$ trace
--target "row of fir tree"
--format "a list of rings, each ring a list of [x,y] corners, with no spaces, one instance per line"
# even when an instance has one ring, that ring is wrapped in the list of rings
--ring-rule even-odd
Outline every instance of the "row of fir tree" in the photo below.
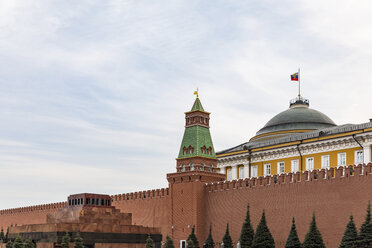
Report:
[[[275,248],[275,242],[266,223],[265,211],[263,211],[261,219],[255,232],[251,224],[250,218],[249,205],[248,206],[245,220],[243,223],[239,240],[239,244],[240,248]],[[368,204],[365,220],[360,229],[359,235],[353,219],[353,216],[351,215],[340,244],[338,248],[372,248],[372,233],[371,210],[370,204]],[[313,214],[309,229],[302,244],[300,241],[296,229],[295,220],[293,217],[292,221],[292,226],[285,245],[285,248],[324,248],[326,247],[316,223],[315,215]],[[221,244],[221,248],[233,248],[233,243],[229,231],[229,226],[227,223],[226,231]],[[195,234],[195,230],[193,226],[192,231],[187,240],[187,248],[200,248],[199,243]],[[212,237],[212,229],[210,225],[209,234],[203,245],[203,248],[214,248],[215,244]],[[170,236],[166,236],[166,240],[164,248],[175,248],[173,241]],[[154,243],[149,235],[146,244],[146,248],[155,248]]]

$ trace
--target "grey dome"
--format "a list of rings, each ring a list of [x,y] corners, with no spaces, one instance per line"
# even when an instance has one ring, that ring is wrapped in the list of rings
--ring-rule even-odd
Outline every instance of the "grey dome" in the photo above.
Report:
[[[309,130],[313,130],[336,126],[336,125],[329,117],[322,113],[316,110],[308,108],[308,102],[305,104],[297,102],[293,104],[292,103],[290,108],[280,113],[275,116],[261,129],[255,134],[258,135],[281,131],[291,131],[293,130],[295,134],[296,132],[295,130]]]

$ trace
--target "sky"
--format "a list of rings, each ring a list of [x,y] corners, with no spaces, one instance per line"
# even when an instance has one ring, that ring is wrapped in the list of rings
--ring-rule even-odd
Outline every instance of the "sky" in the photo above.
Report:
[[[371,117],[372,65],[372,2],[368,0],[286,0],[280,1],[252,0],[208,1],[186,0],[134,1],[104,0],[56,1],[34,0],[0,0],[0,209],[10,208],[65,201],[70,194],[86,192],[116,194],[167,187],[166,173],[175,172],[176,161],[184,130],[184,112],[190,110],[195,98],[193,93],[198,87],[200,99],[205,110],[211,113],[210,129],[216,152],[248,141],[273,116],[289,107],[289,100],[297,96],[298,84],[290,81],[290,75],[301,68],[301,94],[310,100],[310,107],[326,114],[338,124],[368,122]]]

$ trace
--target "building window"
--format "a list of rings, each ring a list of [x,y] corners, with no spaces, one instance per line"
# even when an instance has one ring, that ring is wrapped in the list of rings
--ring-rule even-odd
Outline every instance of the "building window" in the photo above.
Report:
[[[188,154],[193,154],[193,147],[190,145],[188,149]]]
[[[194,164],[192,163],[190,163],[190,171],[194,171]]]
[[[272,175],[271,174],[271,164],[265,164],[264,167],[264,176]]]
[[[207,124],[207,118],[204,118],[204,124]]]
[[[207,154],[210,155],[212,155],[212,148],[210,146],[207,150]]]
[[[228,168],[226,172],[227,178],[228,181],[232,180],[232,168]]]
[[[338,153],[338,161],[337,165],[340,166],[346,166],[346,153],[344,152],[342,153]]]
[[[277,165],[277,172],[278,174],[282,174],[285,173],[285,163],[283,162],[278,162]]]
[[[213,170],[213,166],[214,165],[210,164],[209,171],[212,172]]]
[[[312,157],[308,157],[310,158],[306,158],[306,170],[312,171],[313,169],[314,171],[314,158]]]
[[[244,167],[242,166],[240,167],[239,168],[239,179],[243,179],[244,177]]]
[[[190,118],[187,118],[188,122],[189,125],[191,122]]]
[[[185,171],[185,166],[186,165],[182,164],[180,166],[180,171],[183,172]]]
[[[251,167],[251,177],[257,177],[258,174],[257,165],[255,165]]]
[[[201,171],[204,171],[205,169],[205,164],[203,162],[201,165]]]
[[[297,159],[293,160],[291,160],[291,171],[294,172],[298,172],[299,170],[299,160]]]
[[[363,150],[358,150],[356,151],[355,152],[355,163],[356,165],[364,163],[364,157]]]
[[[328,155],[323,155],[322,157],[321,155],[321,160],[322,168],[329,168],[330,166],[330,156]]]

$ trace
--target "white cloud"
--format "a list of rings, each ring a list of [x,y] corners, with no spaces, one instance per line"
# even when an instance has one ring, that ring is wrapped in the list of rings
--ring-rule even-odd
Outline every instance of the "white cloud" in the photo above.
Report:
[[[330,116],[338,124],[367,122],[371,115],[369,105],[372,78],[371,65],[371,28],[369,23],[372,7],[369,1],[360,1],[356,4],[349,1],[233,1],[225,2],[181,1],[149,2],[127,1],[71,1],[55,2],[35,1],[23,2],[4,0],[0,2],[0,134],[0,167],[7,178],[1,185],[11,189],[0,194],[6,201],[0,202],[0,208],[64,200],[68,194],[85,191],[97,191],[111,194],[166,186],[165,173],[175,171],[175,162],[184,129],[184,112],[190,109],[194,99],[193,90],[198,87],[204,108],[212,113],[211,130],[216,150],[226,149],[248,140],[273,116],[288,107],[289,100],[297,95],[297,85],[289,81],[289,75],[301,67],[302,91],[304,96],[310,98],[310,105]]]

